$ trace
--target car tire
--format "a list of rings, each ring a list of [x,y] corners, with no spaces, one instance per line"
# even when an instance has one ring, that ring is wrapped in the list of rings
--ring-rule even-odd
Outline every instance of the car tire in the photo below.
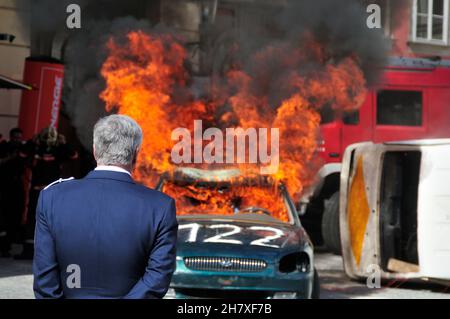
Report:
[[[311,295],[311,299],[320,299],[320,280],[319,275],[316,269],[314,269],[313,287]]]
[[[322,234],[325,246],[332,253],[337,255],[341,255],[340,227],[339,226],[339,192],[336,192],[326,201],[323,214],[322,221]]]

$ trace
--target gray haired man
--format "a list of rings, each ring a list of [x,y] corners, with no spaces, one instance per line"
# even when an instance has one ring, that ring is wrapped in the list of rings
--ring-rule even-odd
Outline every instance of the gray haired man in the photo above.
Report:
[[[174,200],[161,193],[147,188],[135,182],[131,176],[142,141],[142,130],[134,120],[126,116],[112,115],[102,119],[95,125],[93,151],[98,165],[96,169],[81,180],[57,181],[41,192],[38,205],[35,244],[35,252],[33,265],[35,297],[40,298],[162,298],[167,291],[175,268],[177,229],[177,224]]]

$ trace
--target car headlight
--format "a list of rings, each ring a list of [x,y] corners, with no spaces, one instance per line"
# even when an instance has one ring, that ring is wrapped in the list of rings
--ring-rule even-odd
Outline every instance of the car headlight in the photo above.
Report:
[[[309,255],[305,252],[301,252],[299,253],[295,253],[284,256],[280,261],[279,266],[279,271],[283,273],[290,273],[296,271],[303,273],[308,273],[310,270],[310,260]]]
[[[310,259],[308,254],[304,252],[298,254],[296,262],[297,268],[298,271],[301,272],[306,273],[310,271]]]

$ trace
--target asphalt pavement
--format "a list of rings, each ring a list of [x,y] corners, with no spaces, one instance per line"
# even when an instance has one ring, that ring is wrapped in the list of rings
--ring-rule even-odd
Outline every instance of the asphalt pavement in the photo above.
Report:
[[[377,289],[370,289],[363,283],[351,281],[345,275],[343,268],[341,257],[326,253],[317,253],[315,257],[315,263],[321,279],[321,298],[326,299],[416,299],[450,299],[450,289],[442,286],[420,284],[399,283],[391,287],[384,287]],[[18,261],[11,258],[0,258],[0,299],[27,299],[34,298],[32,287],[32,266],[31,261]]]

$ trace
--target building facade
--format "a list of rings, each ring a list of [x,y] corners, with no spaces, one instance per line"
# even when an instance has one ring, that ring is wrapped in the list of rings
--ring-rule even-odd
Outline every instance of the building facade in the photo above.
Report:
[[[424,57],[437,59],[441,58],[445,59],[450,57],[449,6],[449,0],[388,0],[385,6],[385,13],[388,17],[387,22],[384,26],[386,35],[393,40],[392,55],[408,57]]]
[[[160,0],[158,1],[134,1],[139,8],[139,19],[148,18],[153,24],[162,23],[175,29],[185,36],[190,55],[192,69],[195,74],[206,77],[220,72],[220,68],[226,64],[226,55],[235,35],[247,26],[250,16],[255,13],[255,5],[262,7],[260,14],[264,15],[264,10],[270,13],[270,7],[280,5],[284,1],[256,0]],[[367,4],[378,3],[382,9],[383,28],[386,36],[392,40],[392,48],[391,55],[406,57],[423,57],[435,60],[450,58],[450,26],[449,22],[450,0],[360,0]],[[31,31],[31,25],[29,21],[30,1],[12,0],[0,0],[0,75],[19,80],[22,79],[25,58],[36,53],[43,54],[39,48],[46,46],[45,36]],[[22,91],[0,89],[0,133],[6,139],[10,129],[17,126]],[[49,50],[54,58],[64,59],[61,49],[67,35],[67,30],[61,30],[61,36],[54,36]],[[207,30],[214,29],[213,36]],[[11,42],[10,34],[15,38]]]
[[[0,75],[14,79],[21,80],[23,76],[24,61],[30,54],[30,31],[25,22],[29,12],[25,2],[20,2],[16,0],[0,0]],[[0,133],[4,138],[8,138],[9,130],[17,126],[21,95],[21,90],[12,90],[0,89]]]

